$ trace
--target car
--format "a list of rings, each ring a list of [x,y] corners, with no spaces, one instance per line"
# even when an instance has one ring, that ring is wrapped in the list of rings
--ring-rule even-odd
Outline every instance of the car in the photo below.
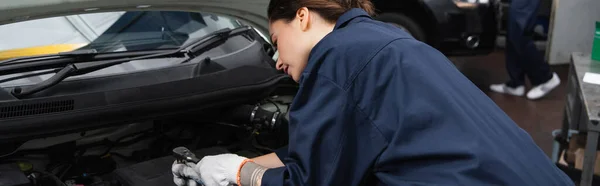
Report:
[[[500,11],[501,6],[499,0],[371,0],[377,10],[375,18],[381,21],[389,23],[402,28],[409,33],[416,39],[426,43],[432,46],[448,56],[486,55],[494,51],[499,27]]]
[[[0,52],[4,57],[0,64],[0,186],[41,185],[47,186],[72,185],[118,185],[125,186],[174,185],[170,168],[175,159],[172,152],[179,147],[188,148],[200,158],[206,155],[228,152],[253,157],[269,153],[287,143],[287,112],[299,85],[275,67],[277,52],[268,39],[266,12],[268,0],[250,2],[246,0],[214,1],[202,0],[106,0],[32,1],[6,0],[0,6]]]

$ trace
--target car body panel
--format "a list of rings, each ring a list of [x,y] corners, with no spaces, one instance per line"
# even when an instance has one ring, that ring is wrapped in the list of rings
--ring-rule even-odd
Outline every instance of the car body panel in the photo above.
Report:
[[[491,4],[487,5],[479,5],[473,9],[463,9],[446,13],[446,18],[438,30],[443,39],[441,41],[439,46],[440,50],[447,51],[447,55],[472,55],[489,54],[495,49],[498,30],[497,5]],[[465,45],[465,39],[470,36],[476,36],[480,39],[479,46],[475,48],[470,48]]]
[[[495,47],[495,43],[497,32],[497,5],[494,1],[490,1],[490,4],[480,4],[471,9],[467,8],[460,8],[450,0],[422,0],[422,4],[430,9],[436,19],[438,25],[436,30],[439,38],[438,44],[438,48],[448,55],[472,55],[487,54],[493,51]],[[481,39],[479,46],[473,49],[467,47],[464,43],[465,38],[472,35],[476,35]]]
[[[25,70],[13,72],[3,71],[0,75],[0,137],[4,142],[27,140],[43,136],[51,136],[69,132],[95,129],[120,124],[171,116],[189,112],[196,112],[257,101],[266,98],[281,80],[289,81],[289,77],[274,68],[273,47],[254,29],[242,34],[233,36],[206,51],[181,56],[134,60],[84,74],[69,77],[51,87],[23,98],[10,93],[18,87],[30,87],[51,78],[54,74],[50,73],[39,75],[39,71]],[[161,31],[161,15],[154,11],[148,10],[150,17],[138,16],[134,21],[130,20],[126,12],[109,26],[97,37],[82,48],[95,45],[112,48],[104,52],[134,51],[156,50],[159,52],[173,50],[184,44],[154,43],[165,35],[164,41],[182,41],[171,37],[177,34],[185,38],[185,43],[195,40],[187,38],[199,38],[225,27],[232,29],[244,26],[234,21],[233,16],[219,16],[199,10],[194,11],[191,16],[178,16],[182,12],[163,11],[176,18],[166,20],[168,29]],[[29,64],[36,61],[16,62],[11,63]],[[140,37],[151,40],[150,44],[143,39],[140,46]],[[58,16],[79,14],[66,12]],[[133,17],[139,11],[129,11]],[[135,42],[128,44],[132,36]],[[114,8],[116,12],[124,8]]]

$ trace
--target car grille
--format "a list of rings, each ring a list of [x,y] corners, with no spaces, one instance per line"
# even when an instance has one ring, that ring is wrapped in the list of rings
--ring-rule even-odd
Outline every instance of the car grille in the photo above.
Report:
[[[27,104],[16,105],[10,106],[4,106],[0,107],[0,118],[7,118],[23,116],[43,114],[50,113],[60,112],[72,110],[74,109],[74,100],[62,100],[60,101],[56,101],[39,103]]]

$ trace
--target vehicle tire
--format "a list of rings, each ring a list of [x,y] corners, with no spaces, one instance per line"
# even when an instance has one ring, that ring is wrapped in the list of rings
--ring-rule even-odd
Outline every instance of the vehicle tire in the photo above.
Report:
[[[380,21],[390,23],[396,26],[405,30],[417,40],[425,42],[427,38],[425,33],[421,26],[415,21],[411,18],[405,15],[398,13],[384,13],[377,16],[376,19]]]

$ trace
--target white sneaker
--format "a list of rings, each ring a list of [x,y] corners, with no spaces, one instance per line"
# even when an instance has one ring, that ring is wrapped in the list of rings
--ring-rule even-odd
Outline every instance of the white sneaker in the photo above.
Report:
[[[519,86],[513,88],[508,86],[505,84],[492,84],[491,86],[490,84],[490,89],[495,92],[500,93],[509,94],[515,96],[523,96],[525,92],[525,88],[523,85]]]
[[[553,77],[549,80],[546,82],[532,88],[527,94],[527,98],[530,99],[538,99],[546,95],[552,90],[557,87],[560,83],[561,82],[559,76],[555,73],[553,73]]]

